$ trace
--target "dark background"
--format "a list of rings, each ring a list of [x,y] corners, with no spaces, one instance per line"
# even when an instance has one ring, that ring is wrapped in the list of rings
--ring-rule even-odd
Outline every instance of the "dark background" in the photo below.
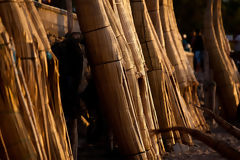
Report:
[[[173,0],[176,17],[179,29],[182,34],[184,33],[189,34],[196,29],[202,29],[203,23],[204,14],[206,6],[206,0]],[[233,35],[240,34],[240,0],[223,0],[222,3],[222,11],[224,27],[226,32],[226,34],[231,34]]]

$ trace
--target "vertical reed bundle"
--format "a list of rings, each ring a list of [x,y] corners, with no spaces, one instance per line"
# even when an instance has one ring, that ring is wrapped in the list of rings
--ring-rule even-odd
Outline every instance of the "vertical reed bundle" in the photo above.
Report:
[[[148,12],[150,16],[155,29],[157,34],[160,41],[160,43],[163,49],[165,49],[165,42],[162,28],[162,24],[160,16],[160,4],[159,6],[160,1],[158,0],[146,0],[146,4],[148,9]]]
[[[174,13],[173,2],[174,1],[170,0],[170,4],[173,17],[175,25],[175,29],[179,36],[178,42],[178,46],[182,47],[180,49],[182,52],[183,57],[187,66],[188,74],[190,78],[190,84],[185,93],[186,93],[186,97],[185,95],[184,98],[186,102],[189,106],[188,106],[190,111],[196,122],[195,125],[196,128],[199,128],[205,131],[210,129],[209,128],[202,113],[193,106],[199,104],[199,100],[197,95],[197,91],[198,83],[194,74],[193,68],[192,68],[190,63],[189,62],[186,54],[183,53],[185,53],[184,50],[182,43],[182,38],[179,31],[177,26],[175,14]]]
[[[153,102],[149,84],[147,76],[144,67],[145,63],[141,47],[136,32],[131,13],[130,5],[129,4],[124,6],[124,4],[122,0],[116,0],[114,4],[116,9],[115,12],[117,16],[118,14],[121,23],[120,25],[122,28],[127,42],[132,54],[137,70],[136,76],[138,80],[137,84],[139,89],[140,89],[140,95],[142,103],[142,105],[147,124],[148,130],[159,128],[158,119],[157,121],[156,113]],[[160,137],[157,138],[155,134],[152,138],[151,136],[153,148],[154,147],[157,154],[160,147],[160,152],[163,154],[165,151]],[[160,146],[157,145],[158,142]]]
[[[214,27],[216,36],[220,50],[227,64],[228,69],[230,72],[232,76],[235,83],[239,86],[239,73],[233,60],[234,59],[229,58],[230,52],[231,50],[229,42],[226,37],[225,31],[224,31],[222,19],[221,6],[222,2],[218,0],[215,0],[213,6],[213,15]]]
[[[32,1],[22,1],[0,1],[0,16],[9,36],[11,37],[12,41],[5,37],[5,44],[9,44],[12,43],[14,45],[8,47],[3,53],[11,55],[16,54],[17,66],[12,58],[12,65],[15,70],[12,80],[18,82],[14,85],[8,87],[6,83],[2,85],[7,89],[12,90],[17,87],[17,91],[12,92],[12,97],[11,101],[16,101],[15,108],[18,114],[19,122],[12,126],[21,127],[24,131],[24,136],[12,133],[13,137],[13,141],[21,141],[26,136],[27,136],[26,140],[29,141],[29,146],[31,150],[23,146],[25,143],[16,143],[17,145],[11,147],[7,147],[8,152],[10,157],[15,156],[15,159],[27,159],[26,156],[35,156],[34,158],[28,157],[31,159],[72,159],[71,152],[66,134],[66,127],[61,106],[60,96],[58,84],[58,78],[57,61],[51,52],[49,43],[46,37],[46,34],[34,5]],[[53,64],[49,70],[46,55],[52,57],[52,60],[48,62]],[[18,157],[20,148],[22,151],[22,158]],[[3,73],[1,69],[2,75],[8,77],[7,71]],[[8,139],[8,135],[3,134],[3,139]],[[3,128],[2,133],[6,133],[7,128]],[[7,107],[11,108],[12,105],[8,104]],[[57,124],[61,128],[57,130]],[[53,74],[49,76],[49,71]],[[2,103],[5,100],[0,100]],[[29,150],[29,155],[28,154],[27,150]]]
[[[225,39],[225,35],[222,24],[221,11],[221,1],[216,0],[208,1],[208,5],[206,9],[204,23],[204,42],[207,49],[209,53],[210,64],[213,70],[214,74],[214,78],[217,83],[218,89],[220,92],[220,96],[222,101],[225,114],[228,119],[232,119],[236,118],[236,113],[239,102],[239,85],[238,74],[235,67],[231,62],[230,58],[226,51],[230,50]]]
[[[122,30],[121,27],[120,21],[113,11],[109,2],[109,1],[104,0],[106,1],[103,1],[106,13],[108,17],[109,21],[119,45],[123,56],[123,65],[126,71],[126,79],[128,82],[130,94],[131,98],[132,96],[134,113],[132,113],[132,117],[136,116],[137,124],[139,127],[142,137],[145,148],[147,152],[147,155],[148,159],[157,159],[157,157],[160,157],[159,153],[156,154],[152,147],[151,141],[147,127],[144,114],[143,111],[143,107],[141,99],[140,92],[136,75],[135,76],[136,71],[136,67],[134,63],[131,51],[126,41],[126,39]]]
[[[172,74],[172,70],[170,70],[171,66],[168,59],[165,55],[164,50],[161,46],[154,28],[149,15],[144,1],[139,2],[131,1],[131,5],[133,14],[134,21],[139,38],[141,44],[143,49],[143,53],[148,67],[149,68],[148,73],[149,78],[155,106],[158,116],[160,127],[165,128],[169,126],[175,126],[177,125],[190,127],[190,121],[191,117],[187,110],[186,106],[179,105],[184,102],[178,94],[178,87],[173,77],[170,78]],[[163,134],[163,138],[166,142],[166,146],[170,146],[175,143],[173,132]],[[183,136],[183,138],[186,143],[192,143],[191,138],[187,135]],[[175,132],[175,138],[180,142],[179,132]]]
[[[207,126],[204,118],[202,114],[202,113],[195,109],[194,105],[199,104],[199,101],[197,95],[197,91],[196,93],[198,83],[195,77],[192,69],[190,63],[189,63],[181,42],[181,36],[179,33],[173,8],[173,4],[172,0],[160,0],[160,10],[161,14],[160,15],[163,27],[164,37],[166,45],[166,50],[170,60],[174,66],[176,71],[177,79],[178,82],[180,86],[182,96],[183,96],[185,101],[187,105],[187,107],[192,116],[192,120],[195,128],[203,129],[207,129]]]
[[[133,17],[134,22],[143,51],[144,56],[148,70],[148,75],[152,93],[155,107],[156,109],[159,122],[160,128],[168,128],[172,126],[171,111],[169,111],[169,109],[165,102],[166,102],[164,89],[165,85],[164,86],[165,81],[164,72],[167,71],[163,68],[165,67],[159,53],[157,53],[161,51],[158,45],[157,44],[155,37],[150,24],[151,23],[147,13],[146,7],[144,2],[139,2],[131,1],[131,5]],[[163,133],[163,138],[166,143],[166,146],[170,146],[174,144],[175,143],[174,138],[173,132]]]
[[[1,21],[0,22],[0,42],[1,46],[0,51],[1,55],[0,66],[1,67],[0,78],[1,83],[0,88],[1,88],[0,92],[1,94],[0,98],[1,122],[1,137],[2,141],[4,140],[6,148],[7,153],[10,159],[23,159],[30,158],[35,159],[36,157],[43,158],[43,154],[39,148],[35,148],[34,143],[31,139],[31,135],[27,132],[27,128],[24,123],[23,117],[21,115],[21,110],[25,110],[20,107],[20,100],[17,94],[21,90],[19,83],[20,80],[17,76],[17,72],[12,52],[10,46],[10,42],[9,38]],[[36,143],[40,143],[37,140]],[[22,95],[21,101],[23,97]]]
[[[60,89],[58,83],[59,83],[58,66],[58,62],[56,58],[54,57],[51,62],[48,63],[48,71],[46,68],[46,72],[48,76],[48,82],[47,80],[48,89],[48,93],[50,101],[50,106],[54,117],[54,119],[58,125],[57,130],[60,135],[60,137],[64,137],[64,140],[68,138],[66,133],[67,129],[65,123],[65,119],[63,113],[60,94]],[[34,5],[34,2],[30,0],[31,1],[27,1],[26,5],[30,13],[30,15],[33,21],[33,23],[38,33],[41,40],[44,45],[45,51],[50,52],[51,52],[51,47],[47,37],[47,35],[38,13]],[[62,144],[64,148],[65,149],[69,148],[69,142],[65,141],[61,141]]]
[[[159,27],[157,33],[148,12],[145,1],[139,1],[131,0],[131,6],[129,0],[95,0],[91,1],[83,0],[77,2],[77,11],[80,27],[84,34],[95,79],[103,109],[107,116],[117,138],[120,148],[124,154],[129,156],[134,159],[160,159],[159,152],[164,152],[164,148],[159,140],[160,144],[157,144],[157,138],[155,135],[150,138],[148,130],[153,130],[157,128],[171,128],[175,126],[180,126],[194,128],[196,124],[191,121],[195,120],[184,99],[180,92],[179,86],[175,79],[174,70],[166,52],[165,45],[159,12],[151,14],[156,20],[154,24]],[[192,143],[191,137],[187,134],[181,134],[181,138],[178,131],[170,131],[162,136],[167,146],[172,146],[176,142],[182,142],[181,139],[188,144]],[[179,63],[183,68],[187,69],[186,57],[182,56],[184,60],[184,65],[180,60]],[[147,75],[144,66],[145,64],[148,68]],[[182,89],[184,90],[188,87],[188,82],[186,79],[186,87]],[[157,5],[159,9],[159,1],[156,1]],[[173,43],[177,53],[174,41]],[[184,71],[185,75],[183,77],[188,74]],[[153,8],[156,5],[152,4]]]
[[[86,40],[86,45],[89,51],[90,63],[92,64],[92,68],[95,80],[102,105],[102,108],[110,123],[117,138],[121,151],[132,159],[148,159],[147,156],[153,156],[152,159],[156,158],[150,152],[146,153],[144,142],[142,138],[144,134],[144,120],[139,128],[138,119],[143,115],[136,115],[136,113],[141,113],[139,106],[132,96],[133,91],[131,87],[128,83],[134,81],[134,76],[130,75],[135,73],[131,71],[134,68],[133,63],[128,54],[130,50],[124,42],[124,38],[121,34],[121,30],[117,24],[117,20],[112,18],[110,14],[111,10],[104,0],[94,0],[90,1],[86,0],[79,0],[77,3],[77,12],[80,26]],[[130,69],[128,72],[127,69]]]
[[[159,2],[160,8],[160,14],[164,36],[165,44],[168,57],[175,69],[178,82],[180,86],[181,90],[183,90],[183,88],[187,87],[187,77],[184,66],[183,65],[181,62],[181,60],[179,57],[177,49],[175,45],[174,46],[174,41],[172,36],[171,34],[170,21],[169,14],[170,16],[168,4],[167,0],[160,0],[160,4]]]

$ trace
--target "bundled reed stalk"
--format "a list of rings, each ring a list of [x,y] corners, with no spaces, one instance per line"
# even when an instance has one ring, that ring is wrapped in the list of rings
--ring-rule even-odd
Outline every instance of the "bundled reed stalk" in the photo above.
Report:
[[[171,126],[172,126],[171,114],[171,110],[169,113],[167,106],[163,103],[167,100],[164,99],[165,95],[162,86],[164,86],[163,69],[163,65],[158,54],[156,51],[160,48],[157,48],[156,41],[153,37],[154,37],[149,25],[145,27],[149,27],[147,31],[146,36],[141,34],[141,35],[138,33],[142,33],[146,32],[144,29],[144,23],[140,20],[149,21],[150,20],[146,18],[146,15],[143,8],[144,6],[145,8],[144,3],[140,2],[132,2],[131,0],[131,5],[133,17],[135,25],[143,51],[144,56],[148,69],[148,75],[154,102],[158,117],[160,127],[163,128],[167,128]],[[173,132],[170,132],[163,134],[163,138],[167,145],[165,146],[170,146],[174,144],[175,143],[174,138]],[[146,45],[154,45],[149,48],[153,51],[148,53],[148,49],[147,51],[148,46]],[[156,75],[158,75],[162,77],[161,79],[157,79]],[[148,41],[151,44],[147,44]],[[144,20],[143,18],[139,17],[144,17]],[[158,74],[155,73],[158,72]],[[150,22],[145,22],[148,23]],[[152,86],[155,85],[154,87]]]
[[[55,57],[48,64],[48,71],[46,68],[46,72],[48,76],[48,82],[47,80],[48,90],[48,95],[50,100],[49,101],[51,109],[51,110],[55,112],[52,112],[54,119],[58,125],[57,130],[61,137],[65,138],[63,139],[68,139],[67,134],[67,130],[63,113],[62,105],[61,102],[60,89],[58,84],[59,82],[58,62],[54,55],[51,56]],[[43,25],[41,21],[41,19],[35,6],[33,1],[28,1],[26,4],[31,16],[36,29],[43,44],[46,52],[51,52],[51,47],[47,37],[47,35]],[[69,146],[69,142],[65,141],[61,141],[61,142],[64,147],[64,149],[71,149],[67,146]]]
[[[224,111],[226,118],[231,119],[236,118],[236,113],[239,102],[239,76],[235,64],[232,63],[229,56],[229,51],[230,51],[228,43],[226,39],[225,40],[225,35],[224,30],[222,25],[221,8],[221,1],[217,0],[208,1],[208,5],[206,9],[204,23],[204,43],[209,53],[209,58],[210,64],[213,70],[215,80],[217,84],[223,106]]]
[[[169,107],[167,108],[172,108],[173,112],[176,117],[176,118],[174,118],[174,116],[171,117],[174,124],[174,125],[179,124],[177,125],[181,125],[183,124],[176,123],[176,120],[174,119],[178,118],[178,120],[181,116],[181,114],[179,114],[179,110],[177,111],[174,109],[180,107],[178,103],[176,103],[177,98],[175,93],[170,89],[174,89],[174,87],[169,87],[173,84],[175,85],[173,74],[174,70],[172,65],[169,60],[166,53],[164,37],[162,27],[161,21],[160,19],[159,0],[146,0],[146,4],[147,6],[148,12],[152,21],[152,23],[157,34],[157,37],[155,33],[156,40],[157,39],[159,40],[158,43],[160,50],[161,48],[161,52],[160,56],[164,59],[165,63],[167,66],[168,74],[164,76],[171,82],[170,76],[173,79],[172,83],[170,83],[166,84],[166,86],[165,90],[168,91],[164,94],[166,95],[165,101],[164,103]],[[179,141],[178,132],[177,134],[175,130],[175,140],[178,141]],[[183,135],[183,140],[185,139]],[[179,121],[177,121],[177,122],[181,122]]]
[[[165,128],[169,126],[175,126],[177,125],[190,127],[190,121],[187,120],[191,117],[183,104],[182,106],[179,104],[184,102],[178,93],[179,89],[173,77],[171,77],[173,71],[166,54],[160,43],[152,23],[145,4],[145,1],[131,1],[131,6],[133,14],[133,18],[139,38],[141,44],[148,69],[148,74],[151,88],[153,96],[154,102],[158,117],[160,125],[160,127]],[[175,138],[173,133],[171,131],[163,135],[163,138],[166,142],[166,146],[170,146],[175,143],[175,139],[179,142],[181,142],[180,137],[178,132],[175,132]],[[183,138],[186,143],[191,144],[192,142],[190,136],[184,134]]]
[[[193,106],[199,104],[199,100],[197,95],[197,91],[198,83],[194,74],[193,68],[192,68],[190,63],[189,62],[186,54],[185,53],[182,43],[182,38],[179,31],[177,26],[176,19],[173,6],[173,1],[171,0],[169,0],[169,4],[171,8],[171,12],[172,14],[175,31],[179,36],[177,43],[180,51],[181,51],[181,54],[179,55],[182,55],[185,63],[187,67],[188,74],[190,78],[189,87],[187,88],[186,89],[183,95],[185,100],[188,105],[188,108],[192,116],[195,121],[195,128],[198,128],[203,130],[204,131],[209,130],[209,128],[202,113]]]
[[[77,12],[80,26],[86,40],[86,45],[88,49],[89,57],[98,91],[102,105],[102,109],[108,118],[109,122],[112,127],[118,141],[118,144],[123,154],[132,159],[155,159],[157,155],[153,152],[155,150],[146,150],[145,146],[150,147],[147,141],[149,135],[146,131],[146,122],[143,121],[139,122],[139,118],[143,117],[139,99],[135,98],[137,90],[136,81],[134,70],[135,70],[131,56],[130,50],[126,44],[124,36],[122,35],[122,31],[118,24],[117,19],[113,18],[115,15],[110,15],[112,11],[109,5],[106,1],[100,0],[94,0],[90,1],[86,0],[79,0],[77,3]],[[142,138],[147,138],[146,140]]]
[[[144,67],[145,63],[141,47],[137,36],[132,17],[130,5],[126,5],[126,3],[124,7],[124,4],[122,0],[117,0],[113,2],[113,8],[115,8],[115,14],[119,16],[120,21],[120,25],[122,28],[128,45],[131,51],[130,54],[132,54],[133,60],[134,60],[137,71],[135,75],[138,81],[136,84],[139,88],[142,106],[148,129],[148,130],[152,130],[154,128],[159,128],[159,126],[156,113],[154,106],[150,88],[147,76]],[[158,154],[160,149],[160,153],[163,154],[165,151],[162,141],[161,135],[157,135],[160,137],[156,137],[154,134],[152,137],[151,135],[152,144],[154,148],[156,153]]]
[[[84,34],[95,79],[103,109],[107,116],[117,138],[120,148],[124,154],[129,156],[134,159],[160,159],[159,152],[164,152],[164,148],[161,143],[157,145],[157,138],[155,135],[150,138],[148,130],[160,127],[165,128],[171,128],[175,126],[194,127],[192,116],[189,111],[181,94],[178,84],[175,79],[173,67],[168,58],[164,45],[164,37],[159,41],[158,35],[161,35],[162,28],[159,28],[159,34],[157,34],[153,25],[146,6],[145,1],[131,1],[131,6],[129,0],[110,0],[99,0],[90,1],[84,0],[79,0],[77,3],[77,10],[80,27]],[[170,131],[162,136],[168,146],[174,145],[175,141],[181,142],[181,138],[188,144],[192,143],[191,137],[187,134],[180,135],[178,131]],[[147,75],[144,67],[145,61],[148,69]],[[157,14],[159,21],[160,25],[160,16]]]
[[[231,48],[230,47],[229,41],[227,40],[223,25],[222,18],[221,8],[221,4],[222,2],[218,0],[215,0],[213,6],[213,15],[214,27],[216,36],[220,50],[227,64],[228,69],[230,72],[232,76],[234,81],[236,84],[237,88],[239,88],[239,73],[237,68],[232,58],[229,57],[230,55]]]
[[[27,132],[27,128],[24,124],[24,120],[20,113],[22,109],[21,110],[20,104],[23,97],[22,95],[20,100],[17,94],[20,90],[20,81],[17,75],[17,71],[14,60],[12,51],[10,49],[10,42],[9,38],[1,21],[0,22],[0,42],[1,46],[0,51],[1,54],[0,59],[1,57],[0,65],[1,69],[0,76],[1,83],[0,88],[1,88],[0,93],[1,93],[0,100],[0,108],[2,120],[1,121],[1,141],[4,146],[6,146],[5,150],[5,154],[11,159],[22,159],[31,158],[33,159],[38,156],[42,159],[44,156],[41,150],[38,146],[40,146],[39,141],[36,141],[36,145],[31,139],[31,135]],[[0,155],[2,159],[5,155]],[[27,122],[32,118],[30,116]],[[20,140],[23,143],[19,143]]]
[[[204,118],[201,112],[200,112],[193,107],[193,105],[198,104],[199,104],[199,101],[197,95],[197,89],[198,83],[196,79],[192,69],[190,63],[189,63],[181,42],[182,40],[181,36],[179,33],[173,8],[173,4],[172,0],[160,0],[160,14],[166,47],[167,54],[171,62],[175,68],[177,77],[177,80],[180,86],[182,96],[183,96],[185,101],[187,105],[187,107],[192,116],[192,120],[191,120],[193,123],[195,128],[203,129],[204,130],[208,129]]]
[[[220,50],[225,60],[229,71],[231,75],[232,76],[237,88],[239,88],[239,73],[233,60],[229,57],[230,55],[231,48],[229,47],[230,45],[228,40],[227,40],[225,32],[223,26],[222,20],[221,5],[222,2],[218,0],[215,0],[213,6],[213,14],[214,28],[216,36]]]
[[[113,11],[111,6],[108,0],[103,1],[106,13],[108,17],[109,21],[119,45],[123,56],[123,65],[126,71],[126,79],[128,83],[129,87],[130,95],[133,101],[133,105],[134,113],[131,113],[133,117],[136,115],[137,124],[139,127],[142,137],[143,141],[146,151],[148,159],[157,159],[157,157],[160,157],[159,153],[156,154],[155,151],[152,146],[151,141],[147,127],[144,114],[143,111],[143,107],[141,99],[140,92],[136,75],[135,76],[136,71],[136,67],[134,63],[131,51],[126,41],[126,39],[122,30],[121,26],[120,21]],[[157,142],[155,142],[156,144],[157,146]]]
[[[214,16],[216,20],[216,18],[217,18],[219,22],[218,22],[220,26],[220,31],[222,34],[221,38],[222,38],[224,48],[227,55],[229,56],[231,51],[232,51],[229,41],[227,38],[224,28],[223,23],[223,21],[221,9],[222,3],[221,1],[217,1],[218,3],[219,4],[215,5],[215,10],[218,10],[217,15]],[[235,78],[234,79],[239,88],[240,75],[238,71],[237,67],[233,59],[228,57],[228,59],[229,59],[233,69],[233,73]]]
[[[5,98],[0,100],[0,103],[4,103],[5,109],[11,112],[6,112],[7,119],[16,123],[11,126],[13,126],[20,131],[13,132],[13,129],[11,134],[7,134],[11,129],[2,127],[7,123],[1,123],[1,131],[7,147],[7,151],[10,159],[72,159],[69,143],[66,131],[66,127],[61,106],[60,95],[58,83],[58,79],[57,60],[51,52],[49,43],[47,39],[45,31],[32,1],[17,1],[0,1],[0,16],[7,31],[4,31],[2,24],[0,30],[6,34],[2,34],[5,38],[3,44],[8,45],[2,53],[3,55],[12,56],[11,63],[8,64],[9,72],[4,72],[4,69],[1,70],[2,77],[9,81],[11,79],[12,83],[6,83],[0,84],[4,89],[1,95],[6,95],[11,94],[11,99]],[[54,59],[48,62],[53,65],[48,68],[48,63],[46,58],[46,54]],[[18,62],[16,66],[12,55],[15,54]],[[13,41],[8,40],[7,32]],[[48,75],[50,70],[51,75]],[[13,118],[18,119],[17,121]]]

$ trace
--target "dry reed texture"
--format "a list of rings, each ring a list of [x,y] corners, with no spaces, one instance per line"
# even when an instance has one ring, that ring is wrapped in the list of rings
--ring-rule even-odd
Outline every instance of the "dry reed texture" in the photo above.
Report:
[[[90,62],[101,103],[102,109],[115,133],[121,151],[127,158],[136,160],[159,159],[165,152],[165,148],[170,149],[176,142],[192,144],[192,140],[189,134],[173,130],[169,130],[161,135],[152,135],[149,131],[154,130],[181,127],[206,129],[205,121],[201,113],[191,106],[198,103],[196,92],[197,82],[181,45],[181,37],[178,30],[171,0],[149,0],[143,1],[131,0],[77,0],[76,4],[79,23],[86,40]],[[2,20],[0,24],[0,52],[2,54],[0,64],[1,69],[0,76],[0,90],[1,94],[0,101],[0,108],[5,118],[1,123],[0,136],[1,140],[0,147],[0,154],[6,158],[15,159],[73,159],[70,146],[61,104],[59,87],[58,62],[51,50],[44,28],[33,2],[29,0],[18,0],[12,1],[0,0],[0,16]],[[227,51],[227,41],[223,38],[225,48]],[[17,134],[9,135],[10,131]],[[9,130],[8,122],[12,124]]]
[[[155,158],[154,157],[153,153],[155,152],[151,146],[151,140],[148,131],[143,110],[143,107],[141,99],[140,91],[137,78],[136,75],[136,67],[135,67],[131,51],[128,45],[122,29],[120,28],[121,26],[119,19],[115,16],[109,1],[103,1],[104,3],[105,9],[116,38],[117,38],[119,46],[120,46],[123,57],[123,65],[126,70],[126,75],[129,87],[133,101],[133,107],[136,117],[140,130],[145,148],[147,151],[147,155],[149,159]],[[155,145],[157,145],[157,141],[155,141]],[[160,156],[158,152],[157,154],[155,155]]]
[[[159,13],[161,18],[162,26],[167,54],[170,60],[176,71],[176,75],[179,86],[180,86],[181,94],[183,96],[186,103],[189,111],[192,116],[192,121],[195,128],[199,128],[201,130],[207,130],[209,126],[207,126],[204,118],[201,112],[195,109],[193,105],[199,104],[199,101],[197,95],[197,89],[198,83],[196,79],[192,68],[188,60],[182,45],[182,38],[178,30],[178,29],[174,12],[173,5],[173,1],[171,0],[160,0],[160,11]]]
[[[136,83],[135,72],[135,67],[132,60],[129,47],[126,42],[124,37],[122,34],[122,30],[118,24],[118,20],[112,16],[112,11],[108,3],[101,0],[95,0],[91,1],[85,0],[79,0],[77,3],[77,12],[80,26],[86,40],[86,45],[89,50],[89,55],[95,80],[102,105],[102,108],[107,117],[109,122],[112,127],[118,141],[119,146],[123,154],[124,154],[130,159],[161,159],[160,156],[153,152],[155,150],[150,150],[149,142],[142,138],[149,138],[144,119],[139,119],[143,116],[141,104],[138,102],[140,97],[133,97],[138,96],[135,92],[139,89],[132,87],[137,87]]]
[[[0,17],[2,20],[0,25],[1,39],[1,48],[0,52],[1,56],[1,78],[1,97],[0,101],[1,113],[1,130],[2,144],[4,144],[7,156],[11,159],[72,159],[71,150],[67,134],[66,126],[63,114],[60,97],[57,60],[51,52],[50,45],[40,18],[32,1],[22,1],[18,0],[14,1],[0,1]],[[51,58],[47,61],[47,56]]]
[[[125,9],[131,7],[124,6],[124,5],[123,1],[119,0],[118,0],[114,3],[116,6],[112,8],[116,8],[115,13],[120,16],[119,17],[121,23],[120,26],[122,26],[126,39],[132,53],[137,70],[136,74],[134,75],[136,76],[138,80],[137,84],[140,90],[140,98],[141,98],[144,115],[145,116],[148,129],[149,130],[153,128],[159,128],[159,126],[157,120],[156,112],[154,107],[148,80],[144,67],[145,64],[141,47],[138,39],[136,33],[131,13],[132,12]],[[161,137],[152,136],[151,138],[153,145],[154,149],[158,154],[160,148],[161,153],[164,153],[164,149],[163,145],[161,141]],[[160,146],[157,145],[156,142],[159,143]]]
[[[149,130],[153,130],[159,128],[170,128],[176,126],[195,128],[197,126],[191,121],[195,121],[197,115],[192,115],[191,111],[185,101],[179,87],[175,77],[175,70],[169,59],[168,55],[165,48],[165,43],[159,15],[157,14],[160,26],[157,33],[155,29],[146,6],[145,1],[139,1],[119,0],[105,0],[95,1],[79,0],[77,3],[77,11],[80,27],[86,40],[86,45],[90,59],[89,60],[92,66],[96,85],[98,86],[98,91],[101,101],[102,107],[117,138],[119,146],[123,154],[134,159],[161,159],[159,156],[165,152],[164,147],[170,147],[177,142],[181,143],[182,141],[192,145],[191,137],[184,133],[180,135],[178,131],[170,131],[159,136],[149,134]],[[188,66],[188,62],[184,61],[185,65]],[[165,145],[163,146],[162,138]],[[193,75],[192,79],[196,78]]]
[[[219,93],[223,107],[224,113],[227,119],[235,119],[236,117],[237,107],[239,103],[239,74],[233,61],[229,58],[230,52],[230,47],[229,43],[226,38],[225,32],[223,27],[221,11],[221,0],[212,0],[208,1],[208,5],[206,9],[204,23],[204,42],[208,52],[209,56],[210,65],[213,70],[214,78],[217,84],[217,89]]]
[[[167,127],[173,125],[184,126],[194,128],[196,128],[200,126],[194,121],[198,120],[199,116],[195,114],[195,110],[194,110],[189,102],[186,103],[184,98],[187,97],[183,94],[188,93],[192,93],[192,91],[186,90],[181,96],[180,90],[176,81],[174,70],[169,60],[170,58],[168,52],[166,53],[167,49],[164,48],[164,41],[162,37],[158,38],[159,34],[161,36],[162,32],[159,30],[157,35],[155,28],[162,31],[162,28],[156,28],[161,26],[159,13],[159,1],[146,1],[148,8],[146,8],[145,1],[136,1],[132,0],[131,3],[134,19],[135,24],[137,31],[142,47],[148,69],[148,74],[151,86],[152,93],[154,98],[155,107],[157,111],[159,120],[161,123],[160,127]],[[191,138],[186,134],[181,136],[182,141],[186,143],[191,144]],[[173,137],[170,132],[171,139],[168,132],[168,135],[162,134],[169,139],[169,145],[174,144]],[[178,133],[175,133],[175,139],[178,139]],[[173,59],[181,59],[176,55]],[[176,47],[173,42],[170,46]],[[181,62],[187,65],[186,60]],[[158,67],[162,64],[162,68]],[[192,74],[193,79],[196,78]],[[190,86],[186,86],[186,88],[190,88]],[[177,74],[177,68],[175,68],[176,72]],[[154,20],[151,21],[150,17]],[[169,17],[165,18],[169,20]],[[202,118],[204,120],[203,116],[201,114]],[[149,12],[152,17],[148,14]],[[162,39],[161,41],[158,39]]]

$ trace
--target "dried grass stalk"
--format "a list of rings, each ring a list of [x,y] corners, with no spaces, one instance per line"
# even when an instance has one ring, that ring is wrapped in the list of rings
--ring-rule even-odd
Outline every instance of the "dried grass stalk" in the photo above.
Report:
[[[142,137],[143,130],[139,127],[137,116],[142,116],[140,115],[136,115],[136,109],[139,109],[132,95],[133,87],[127,83],[132,83],[134,79],[128,79],[133,78],[131,70],[133,66],[133,62],[131,61],[126,53],[130,53],[128,47],[124,42],[124,38],[121,34],[121,30],[117,24],[117,21],[108,14],[111,9],[101,0],[95,0],[91,1],[85,0],[81,0],[77,2],[77,12],[79,20],[79,23],[86,39],[86,45],[89,50],[90,62],[91,62],[96,84],[98,87],[97,89],[101,100],[102,108],[108,119],[118,140],[118,143],[122,153],[134,159],[147,159],[147,155],[150,156],[150,154],[146,154],[146,151]],[[104,3],[106,8],[104,8]]]
[[[5,34],[4,44],[10,44],[5,52],[12,56],[12,66],[14,69],[14,76],[12,76],[12,80],[17,82],[16,86],[5,86],[8,84],[3,84],[3,86],[10,90],[14,90],[17,87],[17,91],[12,92],[13,97],[11,101],[16,101],[16,105],[15,109],[19,108],[17,116],[20,124],[17,123],[13,126],[21,127],[25,130],[25,134],[28,138],[30,150],[22,145],[26,145],[19,143],[12,147],[6,147],[10,156],[18,156],[19,148],[21,148],[23,156],[31,156],[30,159],[72,159],[71,150],[69,146],[69,141],[66,135],[66,127],[61,106],[60,95],[58,84],[58,73],[56,59],[51,52],[49,43],[46,36],[46,33],[41,22],[38,14],[32,1],[0,1],[0,16],[7,31],[1,30],[2,32],[6,32]],[[49,70],[46,55],[47,53],[53,56],[51,62],[55,62],[53,67],[52,75],[49,76],[48,72]],[[15,141],[21,141],[22,136],[19,136],[17,132],[12,139]],[[13,54],[16,54],[17,67],[13,58]],[[7,72],[3,72],[2,75],[9,78]],[[4,133],[4,139],[8,139],[7,135]],[[8,33],[11,39],[6,38]],[[22,157],[21,159],[26,159],[26,157]],[[50,81],[53,76],[54,80]],[[5,128],[2,133],[6,132]],[[57,130],[57,126],[61,127]],[[3,104],[4,101],[0,100]],[[8,107],[11,108],[9,103]]]
[[[121,27],[120,21],[113,11],[109,2],[110,1],[103,1],[105,8],[105,10],[114,33],[119,45],[120,46],[123,57],[123,62],[124,67],[126,70],[126,78],[128,82],[130,94],[133,101],[133,105],[134,113],[132,113],[132,117],[136,116],[137,124],[135,124],[139,127],[143,141],[147,154],[148,159],[155,159],[158,157],[160,157],[159,152],[157,155],[153,149],[147,127],[144,114],[143,111],[143,107],[140,94],[137,77],[135,73],[136,73],[136,67],[134,63],[131,51],[126,41],[123,31]]]
[[[182,39],[178,29],[174,12],[172,0],[160,0],[160,15],[163,27],[164,37],[166,44],[166,50],[170,60],[174,66],[176,71],[177,79],[178,82],[181,90],[181,93],[187,105],[187,109],[188,109],[192,116],[192,120],[194,125],[194,128],[198,128],[200,129],[207,130],[208,128],[204,118],[201,112],[200,112],[193,107],[193,104],[199,104],[199,101],[197,95],[197,87],[198,83],[196,79],[192,68],[191,65],[188,60],[182,45]]]

